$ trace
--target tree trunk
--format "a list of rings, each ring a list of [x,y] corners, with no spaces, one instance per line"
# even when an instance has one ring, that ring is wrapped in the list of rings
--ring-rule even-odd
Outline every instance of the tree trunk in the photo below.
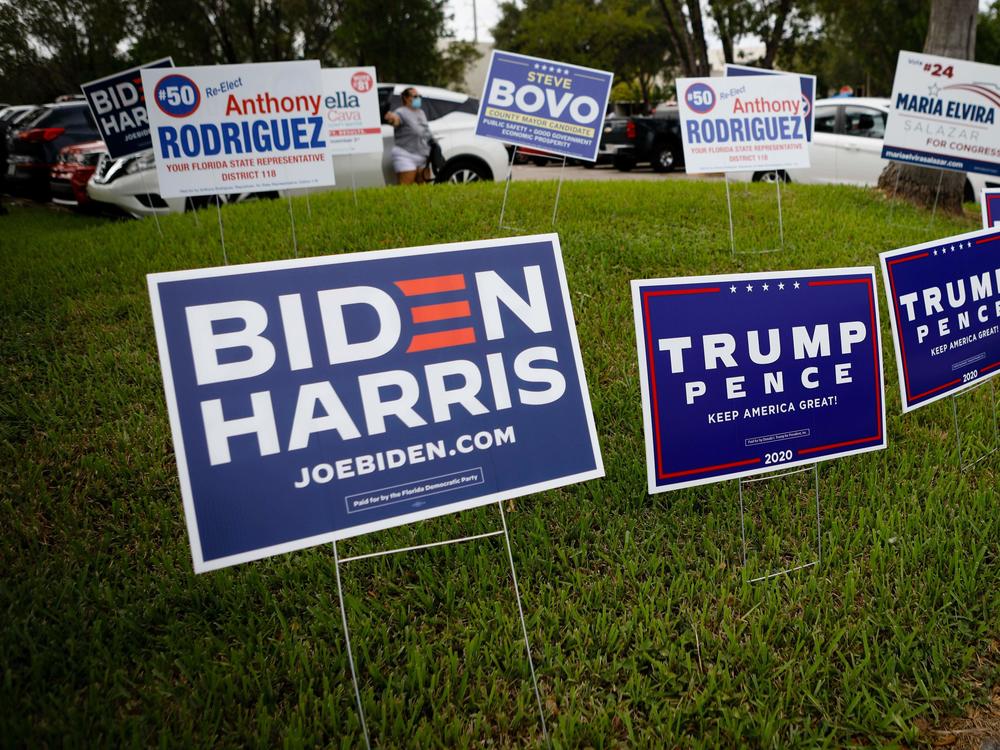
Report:
[[[964,172],[946,171],[890,161],[879,177],[878,187],[892,196],[903,198],[924,207],[930,207],[936,202],[939,209],[956,214],[961,214],[966,178]],[[978,12],[978,0],[932,0],[928,30],[923,50],[925,53],[966,60],[974,60],[976,27]]]

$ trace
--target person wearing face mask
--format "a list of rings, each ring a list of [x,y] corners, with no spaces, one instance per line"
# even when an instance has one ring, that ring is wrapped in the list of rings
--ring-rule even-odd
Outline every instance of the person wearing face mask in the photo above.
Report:
[[[422,110],[422,99],[416,88],[410,87],[401,93],[402,106],[386,114],[385,120],[395,128],[395,142],[391,154],[394,170],[401,185],[426,183],[429,179],[428,159],[431,153],[432,137],[426,115]]]

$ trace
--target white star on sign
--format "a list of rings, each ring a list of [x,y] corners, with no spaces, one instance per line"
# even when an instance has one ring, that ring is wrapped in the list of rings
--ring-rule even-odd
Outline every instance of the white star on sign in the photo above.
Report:
[[[752,292],[753,288],[753,286],[749,284],[745,287],[748,292]]]
[[[768,291],[769,289],[769,285],[766,283],[764,283],[762,287],[763,291]]]
[[[784,284],[783,282],[779,282],[778,288],[780,289],[778,290],[783,290],[785,285]]]
[[[933,97],[939,96],[940,89],[936,83],[935,83],[928,87],[929,95]]]
[[[938,252],[936,249],[933,251],[933,255],[936,256],[937,256]]]
[[[795,281],[793,287],[795,289],[799,289],[800,287],[800,286],[799,282]]]
[[[731,285],[730,288],[731,293],[735,294],[737,290],[735,285]]]

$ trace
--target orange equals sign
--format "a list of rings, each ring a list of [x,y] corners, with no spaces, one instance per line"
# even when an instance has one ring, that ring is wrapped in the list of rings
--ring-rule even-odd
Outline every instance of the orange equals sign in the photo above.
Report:
[[[475,332],[472,326],[414,335],[407,349],[408,353],[423,351],[475,343],[476,339]],[[396,286],[407,296],[422,296],[462,290],[466,288],[465,280],[462,274],[448,275],[405,280],[395,282]],[[416,306],[411,309],[411,316],[414,324],[430,323],[437,321],[471,317],[471,309],[467,299],[451,302]]]

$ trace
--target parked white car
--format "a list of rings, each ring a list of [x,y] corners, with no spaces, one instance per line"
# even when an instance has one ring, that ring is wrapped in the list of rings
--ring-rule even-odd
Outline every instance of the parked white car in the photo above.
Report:
[[[795,169],[783,174],[786,181],[808,183],[875,186],[882,171],[889,162],[880,157],[887,120],[891,109],[891,100],[882,98],[850,98],[819,99],[815,103],[815,127],[809,149],[811,166],[807,169]],[[966,173],[965,198],[967,202],[978,201],[982,187],[1000,187],[1000,182],[992,182],[983,175],[975,173]],[[775,181],[775,171],[730,173],[730,179],[746,181]]]
[[[508,167],[508,153],[503,143],[474,135],[479,101],[466,95],[439,88],[413,85],[420,91],[432,133],[440,145],[446,163],[437,181],[461,183],[505,179]],[[88,193],[93,200],[112,204],[136,217],[185,211],[185,207],[209,205],[215,197],[206,196],[190,199],[160,197],[152,151],[138,155],[117,159],[104,158],[88,185]],[[336,177],[336,187],[292,191],[296,194],[312,192],[392,185],[397,181],[390,161],[394,140],[394,128],[382,124],[383,153],[333,156],[332,160]],[[401,105],[400,94],[412,84],[380,84],[378,88],[381,114]],[[222,195],[223,202],[239,201],[249,195]]]

